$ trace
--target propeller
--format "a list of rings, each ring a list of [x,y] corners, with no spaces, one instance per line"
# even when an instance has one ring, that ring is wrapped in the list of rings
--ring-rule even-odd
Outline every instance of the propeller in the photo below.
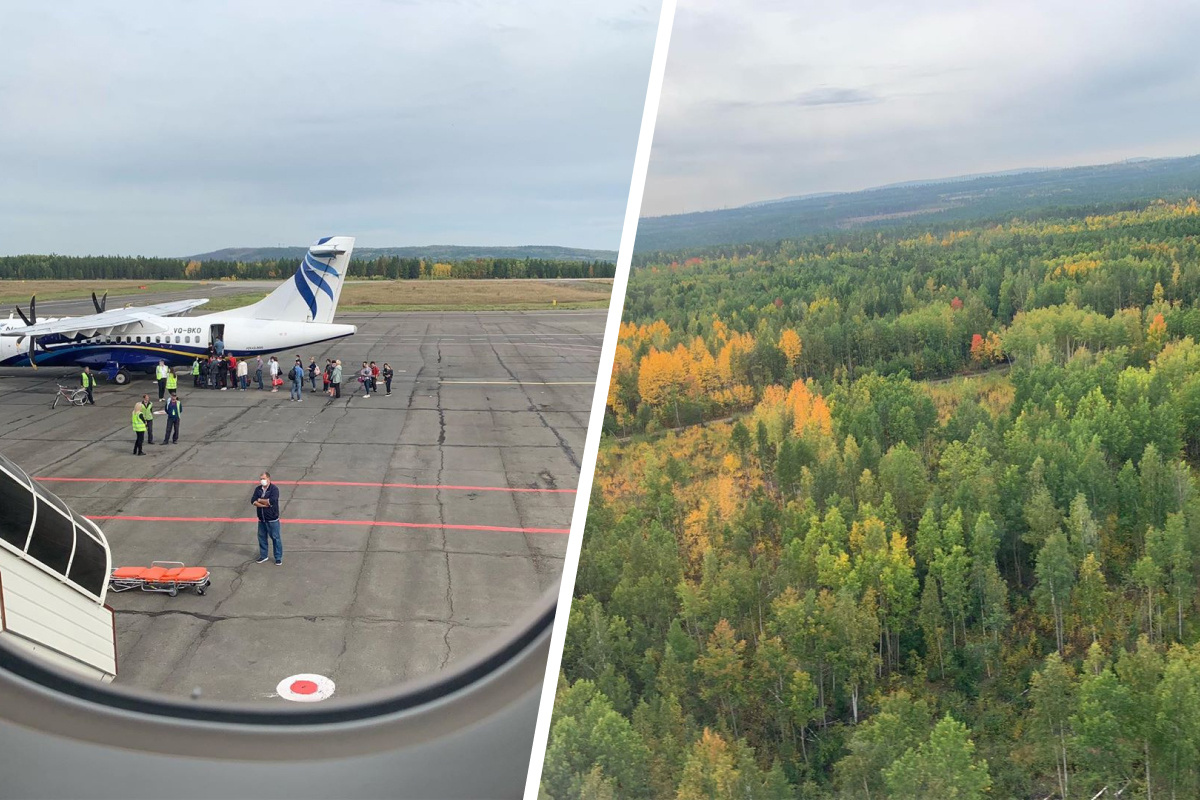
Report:
[[[28,318],[19,306],[16,306],[16,311],[26,325],[29,326],[37,323],[36,307],[36,295],[31,297],[31,298]]]
[[[28,318],[20,307],[16,305],[16,311],[27,327],[36,324],[37,320],[36,309],[36,295],[31,296]],[[37,340],[36,336],[29,336],[29,356],[30,364],[35,370],[37,367],[34,357]],[[17,343],[19,346],[25,337],[20,337]]]
[[[91,298],[97,313],[102,313],[106,310],[107,292],[106,290],[104,294],[98,301],[95,291],[91,293]]]

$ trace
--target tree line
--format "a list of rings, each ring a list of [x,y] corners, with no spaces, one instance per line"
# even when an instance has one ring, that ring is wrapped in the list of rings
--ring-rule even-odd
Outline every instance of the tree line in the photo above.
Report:
[[[636,270],[609,396],[608,429],[599,456],[543,778],[544,797],[812,798],[1045,797],[1200,797],[1200,499],[1192,460],[1200,451],[1200,351],[1190,325],[1200,306],[1200,263],[1189,250],[1199,220],[1192,204],[1156,206],[1102,218],[1020,221],[927,241],[923,234],[873,238],[857,250],[803,242],[755,253],[722,251]],[[889,329],[904,316],[939,321],[940,336],[894,341],[885,358],[859,360],[852,330],[873,319]],[[910,359],[920,353],[958,378],[917,381]],[[828,259],[865,265],[843,283]],[[670,273],[708,298],[667,287]],[[639,431],[680,427],[648,438]]]
[[[281,280],[293,274],[298,266],[298,259],[282,259],[247,262],[235,261],[204,261],[164,258],[104,256],[20,255],[0,257],[0,280],[114,280],[118,279],[151,280]],[[537,259],[486,258],[436,263],[425,259],[381,256],[373,259],[351,259],[348,273],[355,278],[415,280],[421,279],[578,278],[612,278],[616,267],[612,262]]]

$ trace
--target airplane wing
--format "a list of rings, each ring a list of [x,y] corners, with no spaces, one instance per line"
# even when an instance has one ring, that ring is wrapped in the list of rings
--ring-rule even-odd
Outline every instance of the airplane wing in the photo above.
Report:
[[[148,321],[156,317],[176,316],[208,302],[207,298],[201,299],[183,300],[146,306],[116,309],[79,317],[72,317],[36,323],[31,325],[6,329],[0,332],[0,336],[17,337],[83,333],[93,335],[101,331],[108,331],[131,324]]]

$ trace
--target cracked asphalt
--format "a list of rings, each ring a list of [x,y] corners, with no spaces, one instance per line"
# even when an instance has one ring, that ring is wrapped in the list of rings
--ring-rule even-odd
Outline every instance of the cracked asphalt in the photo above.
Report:
[[[342,314],[337,320],[359,325],[356,337],[303,350],[304,359],[341,357],[349,376],[363,360],[388,361],[396,371],[392,395],[364,397],[355,385],[337,401],[306,391],[303,404],[289,403],[287,391],[212,391],[192,388],[190,376],[181,376],[182,436],[177,446],[147,445],[145,458],[131,456],[130,411],[142,392],[158,393],[149,377],[119,388],[101,381],[94,407],[49,409],[56,383],[78,382],[74,370],[0,371],[0,450],[35,476],[93,479],[45,484],[81,514],[124,517],[184,517],[180,523],[116,519],[101,522],[118,567],[169,559],[210,568],[213,584],[206,595],[108,594],[117,619],[119,682],[188,697],[197,689],[209,699],[284,703],[273,694],[280,680],[296,673],[318,673],[334,680],[339,696],[393,686],[500,643],[516,620],[559,582],[567,535],[528,530],[569,528],[575,496],[577,483],[604,326],[604,311]],[[254,517],[249,494],[264,468],[280,483],[285,564],[258,564],[255,525],[208,519]],[[216,479],[242,483],[188,483]]]

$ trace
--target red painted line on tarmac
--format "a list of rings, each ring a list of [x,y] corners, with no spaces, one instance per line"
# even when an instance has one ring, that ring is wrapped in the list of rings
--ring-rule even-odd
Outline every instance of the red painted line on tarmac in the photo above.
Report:
[[[495,487],[460,485],[444,485],[397,483],[325,481],[298,481],[278,480],[273,482],[278,485],[363,487],[386,488],[402,488],[434,490],[485,491],[519,493],[576,493],[576,489]],[[257,485],[257,480],[161,478],[119,478],[75,477],[34,477],[35,480],[47,482],[122,483],[164,483],[197,484]]]
[[[552,528],[527,528],[498,526],[400,522],[395,521],[306,519],[289,517],[282,520],[288,524],[372,526],[406,528],[504,532],[560,534],[568,534],[570,529]],[[157,516],[115,515],[87,515],[88,519],[95,521],[117,520],[122,521],[167,522],[181,522],[257,523],[257,518],[209,517],[179,517]]]

